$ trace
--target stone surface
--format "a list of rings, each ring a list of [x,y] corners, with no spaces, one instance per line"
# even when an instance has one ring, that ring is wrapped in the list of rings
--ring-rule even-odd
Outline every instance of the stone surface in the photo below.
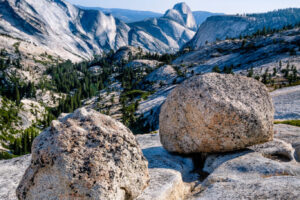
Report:
[[[44,120],[45,115],[46,117],[47,112],[45,108],[42,104],[32,100],[28,99],[23,99],[21,100],[22,108],[18,114],[19,118],[20,117],[22,125],[21,125],[20,129],[24,129],[28,128],[39,121],[40,119],[40,121]]]
[[[274,115],[275,120],[283,120],[300,119],[300,85],[296,86],[279,89],[271,93],[272,98],[274,103],[275,111],[275,117]]]
[[[15,200],[17,199],[16,194],[16,189],[19,183],[23,176],[25,171],[28,167],[30,164],[31,159],[31,155],[27,155],[8,160],[0,160],[0,199],[3,200]]]
[[[199,49],[204,46],[208,42],[214,42],[217,40],[223,40],[227,37],[228,38],[237,38],[241,35],[243,36],[247,35],[251,35],[259,30],[263,30],[264,27],[269,27],[272,29],[280,29],[285,26],[289,24],[290,25],[297,24],[300,18],[299,9],[286,9],[284,10],[280,10],[267,13],[244,15],[232,15],[214,16],[207,18],[205,22],[202,23],[193,39],[187,44],[195,49]]]
[[[178,23],[189,28],[193,30],[195,30],[197,29],[197,25],[195,19],[191,10],[187,5],[186,3],[182,2],[183,3],[179,3],[174,6],[173,9],[170,9],[165,13],[164,18],[167,18],[177,22]]]
[[[145,135],[139,135],[135,137],[142,149],[144,155],[148,161],[149,173],[150,179],[149,186],[135,199],[142,200],[147,200],[151,199],[160,200],[170,199],[177,200],[182,200],[184,196],[188,194],[198,179],[198,175],[193,172],[194,167],[192,158],[188,157],[183,157],[171,154],[164,149],[160,143],[159,134],[149,134]],[[15,190],[23,175],[26,169],[30,164],[31,156],[23,156],[19,158],[5,161],[0,161],[0,199],[11,200],[16,200]]]
[[[159,115],[161,107],[168,95],[176,86],[177,85],[172,85],[172,86],[164,88],[160,90],[152,95],[151,95],[145,100],[141,102],[140,103],[138,109],[136,113],[143,116],[144,123],[144,127],[148,126],[154,131],[159,129]]]
[[[82,108],[67,116],[59,121],[53,121],[50,128],[47,129],[34,140],[32,158],[31,164],[27,170],[17,189],[17,195],[19,199],[67,199],[71,198],[90,199],[132,199],[138,196],[145,188],[148,185],[149,179],[147,163],[133,134],[125,126],[109,117],[101,114],[93,110],[89,110]]]
[[[155,60],[139,59],[135,60],[134,60],[128,63],[126,66],[127,67],[133,68],[134,70],[138,70],[139,68],[139,70],[143,69],[144,71],[147,70],[152,70],[159,66],[159,65],[163,64],[162,62]]]
[[[190,74],[192,71],[196,74],[211,72],[216,65],[222,70],[223,70],[225,66],[234,66],[233,72],[240,73],[247,76],[250,69],[253,68],[254,73],[253,77],[258,76],[256,75],[262,76],[268,68],[268,73],[273,73],[273,68],[277,69],[276,77],[284,77],[284,73],[280,71],[286,68],[288,64],[297,68],[299,77],[300,63],[299,50],[296,56],[292,56],[288,53],[289,49],[297,48],[295,44],[300,42],[300,33],[299,28],[296,28],[269,35],[267,37],[263,36],[254,38],[227,40],[219,41],[215,43],[206,45],[197,50],[191,51],[180,56],[173,61],[172,64],[189,66],[187,69]],[[280,62],[281,60],[282,66],[280,67]]]
[[[273,121],[274,111],[272,102],[267,89],[263,84],[253,79],[237,75],[225,75],[212,73],[201,76],[196,76],[186,81],[173,90],[162,107],[159,120],[160,124],[160,135],[163,146],[170,152],[186,153],[204,152],[208,153],[213,152],[223,152],[241,149],[252,145],[266,142],[273,139]]]
[[[292,143],[298,141],[300,136],[300,128],[287,125],[274,125],[275,132],[274,141],[259,145],[254,146],[247,150],[222,154],[212,154],[208,156],[205,162],[203,170],[210,174],[204,182],[196,189],[194,189],[195,193],[187,198],[192,200],[217,199],[233,200],[244,199],[297,199],[300,195],[299,186],[300,188],[300,164],[296,161],[296,154],[292,154],[295,150]]]
[[[132,46],[126,46],[119,48],[115,53],[113,56],[114,60],[118,61],[119,62],[126,61],[130,60],[130,57],[134,57],[138,55],[143,55],[143,53],[142,49]]]
[[[260,152],[263,156],[271,159],[275,159],[276,160],[289,162],[290,161],[295,160],[294,156],[295,152],[295,150],[290,143],[285,142],[282,140],[275,138],[274,140],[263,144],[255,145],[248,148],[256,152]]]
[[[294,158],[299,162],[300,162],[300,128],[298,127],[281,124],[277,124],[279,125],[275,125],[276,129],[275,134],[276,132],[276,138],[277,138],[286,142],[286,143],[290,143],[295,150],[294,154]]]
[[[0,13],[1,17],[0,24],[0,33],[25,40],[52,51],[66,60],[71,59],[74,61],[90,59],[96,54],[98,55],[111,49],[116,50],[126,45],[139,46],[145,50],[166,53],[178,51],[182,45],[192,39],[195,34],[196,25],[194,23],[194,18],[190,10],[187,6],[180,8],[180,6],[175,6],[173,11],[177,12],[176,21],[173,16],[148,19],[133,23],[127,24],[110,14],[106,14],[98,10],[86,9],[79,8],[63,0],[57,0],[53,1],[45,0],[36,1],[30,0],[0,0]]]
[[[143,153],[149,162],[149,169],[150,181],[149,185],[137,199],[142,200],[154,199],[159,200],[172,199],[176,200],[189,199],[272,199],[295,199],[299,196],[300,178],[299,174],[300,164],[295,161],[295,153],[291,161],[284,160],[269,156],[264,156],[262,152],[268,152],[271,156],[274,152],[284,155],[288,148],[284,147],[295,144],[300,137],[300,128],[287,125],[275,125],[275,143],[271,142],[261,145],[256,145],[254,149],[237,152],[222,154],[214,154],[207,156],[203,170],[211,175],[201,183],[195,173],[192,158],[175,155],[167,152],[161,145],[158,134],[137,135],[136,138],[142,149]],[[15,190],[26,169],[30,164],[31,156],[27,155],[15,159],[0,161],[0,199],[11,200],[16,200]]]
[[[213,163],[219,163],[221,164],[214,167],[212,173],[204,182],[202,185],[202,191],[194,195],[193,199],[247,199],[298,199],[300,193],[299,189],[300,185],[300,168],[298,163],[290,162],[288,163],[275,161],[264,157],[260,154],[255,152],[244,152],[240,153],[214,157]]]
[[[100,74],[101,72],[102,74],[102,68],[103,67],[99,66],[95,65],[97,66],[93,66],[88,69],[88,70],[92,75],[96,76]]]
[[[189,157],[183,157],[176,155],[171,154],[164,149],[160,143],[159,134],[150,134],[146,135],[141,135],[137,136],[137,140],[143,149],[143,153],[147,159],[149,163],[150,184],[144,191],[136,200],[182,200],[186,195],[190,193],[191,189],[198,180],[198,174],[192,171],[194,170],[193,160]]]
[[[177,73],[174,68],[170,65],[165,65],[155,70],[154,71],[144,78],[143,83],[153,83],[152,87],[156,89],[166,85],[170,85],[174,83],[173,82],[177,77]]]

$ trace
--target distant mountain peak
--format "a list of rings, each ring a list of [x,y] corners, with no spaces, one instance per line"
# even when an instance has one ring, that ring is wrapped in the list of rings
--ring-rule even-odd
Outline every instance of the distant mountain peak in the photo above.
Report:
[[[174,5],[173,9],[178,11],[182,14],[185,14],[192,13],[191,9],[190,8],[185,2],[180,2],[182,3],[178,3]]]
[[[164,17],[175,21],[182,25],[187,27],[193,30],[197,29],[197,25],[194,17],[192,12],[190,8],[186,3],[182,2],[183,3],[179,3],[174,6],[173,9],[168,9],[164,16]]]

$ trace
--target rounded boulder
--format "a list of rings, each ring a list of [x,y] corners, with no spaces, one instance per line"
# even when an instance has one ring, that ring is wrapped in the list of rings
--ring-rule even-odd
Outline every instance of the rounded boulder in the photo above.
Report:
[[[83,108],[77,110],[72,114],[66,116],[58,121],[53,121],[50,127],[38,136],[34,141],[32,150],[32,161],[17,189],[17,196],[19,200],[28,199],[42,200],[49,199],[111,199],[115,200],[132,199],[136,198],[147,186],[149,182],[148,163],[142,153],[141,149],[136,141],[135,137],[128,128],[110,117],[99,113],[93,110]]]
[[[254,79],[238,75],[210,73],[205,75],[197,76],[190,78],[177,87],[170,93],[162,107],[159,118],[161,143],[168,151],[173,152],[186,154],[193,153],[212,153],[233,151],[257,144],[267,142],[273,139],[273,122],[274,110],[272,101],[266,86]]]

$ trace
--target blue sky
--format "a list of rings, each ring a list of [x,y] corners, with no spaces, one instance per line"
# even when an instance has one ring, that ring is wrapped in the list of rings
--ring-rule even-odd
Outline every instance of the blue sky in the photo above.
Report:
[[[219,12],[230,14],[243,13],[247,13],[262,12],[271,11],[275,9],[292,7],[296,7],[300,8],[300,0],[184,0],[190,6],[193,11],[200,10],[204,11]],[[165,11],[170,8],[175,4],[183,1],[173,0],[66,0],[73,4],[88,6],[110,8],[123,8],[137,10],[145,10],[159,12],[163,13]]]

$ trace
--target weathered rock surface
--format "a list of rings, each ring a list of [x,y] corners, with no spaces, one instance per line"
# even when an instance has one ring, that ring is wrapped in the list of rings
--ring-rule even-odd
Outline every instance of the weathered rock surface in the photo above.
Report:
[[[17,195],[19,199],[67,199],[71,198],[90,199],[132,199],[138,196],[144,189],[148,185],[149,179],[147,163],[134,136],[125,126],[109,117],[101,114],[93,110],[87,110],[82,108],[67,116],[59,121],[53,121],[51,127],[47,129],[36,138],[33,145],[32,161],[17,189]]]
[[[102,71],[102,67],[100,66],[96,66],[98,65],[94,66],[93,66],[88,69],[89,72],[95,76],[99,75]]]
[[[165,13],[164,17],[167,18],[168,18],[174,21],[193,30],[196,30],[197,26],[197,25],[192,12],[190,8],[188,7],[186,3],[182,2],[184,3],[179,3],[175,5],[173,9],[170,9]]]
[[[146,135],[141,135],[137,136],[137,140],[143,149],[143,154],[147,159],[149,163],[150,184],[144,191],[136,200],[164,200],[168,199],[173,200],[182,200],[189,193],[196,182],[198,182],[198,175],[193,171],[194,167],[193,160],[189,157],[183,157],[176,155],[171,154],[164,149],[160,143],[159,134],[150,134]]]
[[[210,155],[206,160],[203,170],[210,174],[206,180],[202,183],[201,187],[190,199],[204,200],[205,199],[290,199],[298,199],[300,195],[299,186],[300,188],[300,164],[295,161],[294,149],[291,144],[283,142],[280,138],[289,138],[296,141],[300,134],[300,128],[284,125],[275,125],[276,133],[274,142],[270,142],[262,145],[258,145],[250,148],[254,151],[248,150],[240,152]],[[297,134],[293,131],[298,130]]]
[[[300,129],[299,127],[291,126],[281,124],[277,124],[279,125],[276,125],[276,137],[286,142],[286,143],[290,143],[295,150],[294,154],[294,158],[299,162],[300,162]]]
[[[274,111],[272,102],[267,89],[264,85],[257,81],[243,76],[235,75],[225,75],[212,73],[201,76],[194,77],[186,81],[173,90],[162,107],[159,120],[160,124],[160,135],[163,146],[170,152],[187,153],[204,152],[208,153],[215,152],[223,152],[236,150],[245,148],[245,147],[269,141],[273,139],[273,121]]]
[[[279,89],[271,93],[272,98],[274,103],[275,110],[275,114],[274,118],[280,120],[296,119],[300,119],[300,85],[297,86]]]
[[[143,55],[143,52],[141,48],[139,48],[132,46],[126,46],[119,48],[115,53],[113,56],[113,59],[119,61],[117,62],[126,61],[130,60],[130,57],[134,57],[138,55]]]
[[[152,70],[154,69],[163,63],[155,60],[140,59],[136,59],[138,60],[134,60],[128,63],[126,66],[134,69],[135,70],[140,69],[147,70],[145,69]]]
[[[153,83],[152,87],[154,88],[158,88],[163,86],[166,85],[171,85],[173,82],[177,77],[177,73],[174,68],[170,65],[165,65],[155,70],[147,76],[145,78],[142,82]]]
[[[138,46],[148,51],[165,52],[176,52],[184,44],[193,38],[195,34],[196,24],[192,13],[186,5],[177,4],[174,8],[172,17],[169,13],[168,18],[164,17],[148,19],[133,23],[127,24],[110,14],[106,14],[98,10],[85,9],[81,9],[63,0],[42,0],[38,1],[26,0],[0,0],[0,32],[36,44],[36,46],[41,46],[47,50],[55,52],[63,58],[75,60],[90,59],[95,55],[111,49],[116,50],[126,45]]]
[[[26,169],[27,169],[30,164],[31,159],[31,155],[26,155],[24,156],[8,160],[0,160],[0,199],[3,200],[15,200],[17,199],[16,194],[16,189],[22,178]]]
[[[183,65],[188,66],[187,70],[191,73],[192,71],[196,74],[211,72],[216,65],[222,70],[223,70],[225,66],[234,66],[233,72],[237,73],[248,74],[247,70],[253,68],[254,72],[253,78],[257,75],[261,76],[268,68],[270,73],[273,68],[277,69],[277,76],[283,76],[282,69],[286,68],[287,64],[291,66],[295,66],[299,73],[300,69],[299,52],[297,44],[300,43],[300,33],[299,28],[294,28],[288,30],[266,36],[257,37],[255,38],[227,40],[221,41],[206,45],[197,50],[186,53],[178,57],[178,58],[172,62],[177,65]],[[295,48],[297,56],[291,56],[289,51]],[[282,67],[280,67],[280,62],[282,62]]]
[[[148,187],[135,199],[142,200],[147,200],[151,199],[160,200],[171,199],[178,200],[182,200],[184,196],[188,194],[197,181],[198,175],[193,172],[194,167],[192,159],[189,157],[183,157],[171,154],[164,149],[160,143],[159,134],[149,134],[145,135],[139,135],[135,137],[141,147],[144,155],[148,161],[149,165],[148,164],[150,179]],[[26,169],[30,164],[31,156],[28,155],[15,159],[4,161],[0,161],[0,199],[12,200],[16,200],[15,190]]]
[[[237,152],[222,154],[217,154],[209,155],[205,162],[203,170],[210,174],[207,178],[196,191],[194,195],[190,196],[189,199],[197,200],[214,199],[228,199],[232,200],[243,199],[299,199],[300,193],[299,189],[300,185],[300,164],[295,161],[297,155],[292,153],[296,150],[292,142],[299,143],[300,133],[300,128],[287,125],[274,125],[275,132],[274,141],[252,147],[248,150]]]
[[[21,120],[21,127],[18,128],[23,129],[24,129],[28,128],[35,123],[37,123],[39,119],[40,120],[42,121],[47,113],[45,107],[43,106],[39,103],[35,101],[28,99],[23,99],[22,101],[21,99],[22,107],[22,108],[18,114]]]
[[[300,185],[300,167],[298,163],[292,162],[280,162],[263,157],[260,153],[246,151],[238,153],[233,153],[226,155],[212,155],[206,160],[204,171],[212,172],[204,182],[201,189],[203,191],[194,195],[191,199],[203,200],[204,199],[285,199],[298,199],[300,193],[299,189]]]
[[[252,14],[240,16],[232,15],[214,16],[207,18],[205,22],[202,23],[193,39],[187,44],[195,49],[199,49],[200,47],[204,46],[206,42],[213,42],[219,39],[224,40],[226,37],[231,38],[236,38],[240,36],[250,35],[254,33],[258,30],[263,30],[265,26],[271,29],[279,29],[287,25],[292,25],[297,24],[300,18],[299,9],[291,8],[271,12],[267,13],[256,14]]]
[[[160,90],[147,98],[149,99],[142,101],[139,105],[137,112],[138,115],[143,115],[144,125],[144,127],[150,127],[151,132],[159,129],[159,117],[161,106],[165,101],[170,92],[177,86],[173,85]]]
[[[253,147],[249,150],[223,154],[218,154],[208,155],[203,170],[211,175],[202,183],[196,180],[196,176],[193,172],[194,167],[191,158],[178,156],[168,153],[161,145],[158,134],[139,135],[136,137],[149,164],[150,184],[137,199],[142,200],[152,199],[159,200],[172,199],[177,200],[188,199],[186,200],[195,199],[295,199],[299,196],[300,178],[299,174],[300,164],[295,161],[296,153],[289,162],[289,160],[277,158],[285,158],[285,153],[289,148],[284,147],[296,144],[300,137],[300,128],[287,125],[275,125],[275,143],[271,142]],[[26,169],[30,164],[31,156],[24,156],[19,158],[4,161],[0,161],[0,199],[11,200],[16,200],[15,190]],[[269,152],[268,156],[261,152]]]

